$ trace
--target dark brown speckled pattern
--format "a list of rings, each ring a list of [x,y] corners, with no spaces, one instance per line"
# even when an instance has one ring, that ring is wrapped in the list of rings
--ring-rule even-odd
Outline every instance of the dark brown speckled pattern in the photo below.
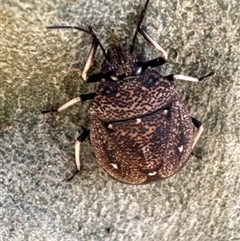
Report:
[[[194,136],[194,127],[189,112],[180,99],[173,84],[152,69],[148,69],[145,73],[139,76],[135,76],[125,81],[112,82],[110,86],[108,81],[102,82],[92,105],[91,142],[93,150],[100,165],[112,176],[120,181],[132,184],[140,184],[168,177],[177,172],[184,164],[187,160],[191,152]],[[108,87],[109,95],[100,95]]]

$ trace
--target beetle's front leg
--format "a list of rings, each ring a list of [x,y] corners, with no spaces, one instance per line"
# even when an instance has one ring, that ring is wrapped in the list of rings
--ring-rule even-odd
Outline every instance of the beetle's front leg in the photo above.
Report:
[[[92,100],[94,98],[95,94],[96,93],[89,93],[87,94],[83,94],[69,101],[58,108],[56,109],[44,110],[40,112],[43,114],[56,112],[60,112],[65,109],[75,104],[75,103],[82,102],[89,100]]]
[[[82,73],[82,77],[86,82],[87,80],[87,73],[91,66],[94,60],[95,55],[98,45],[98,43],[96,39],[94,39],[93,38],[92,43],[89,55],[86,63]]]
[[[160,52],[163,57],[166,63],[167,60],[168,62],[168,53],[153,39],[146,31],[146,29],[145,31],[141,25],[138,29],[138,32],[151,44]]]

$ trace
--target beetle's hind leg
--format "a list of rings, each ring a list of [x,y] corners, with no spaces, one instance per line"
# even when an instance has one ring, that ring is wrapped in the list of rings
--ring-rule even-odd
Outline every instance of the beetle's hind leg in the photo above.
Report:
[[[75,158],[77,170],[68,178],[65,179],[65,181],[70,182],[81,170],[80,154],[80,150],[81,144],[89,135],[90,131],[89,129],[84,129],[84,130],[78,137],[75,143]]]
[[[69,101],[58,108],[57,109],[43,110],[40,112],[43,114],[56,112],[60,112],[65,109],[79,102],[83,102],[88,100],[92,100],[94,98],[95,94],[96,93],[90,93],[86,94],[83,94]]]
[[[192,147],[193,149],[196,144],[204,129],[202,123],[198,120],[193,117],[192,116],[192,121],[195,127],[198,129],[196,133]]]
[[[85,129],[78,137],[75,143],[75,155],[76,165],[79,172],[81,169],[80,154],[80,147],[82,142],[89,136],[90,132],[90,130],[89,129]]]

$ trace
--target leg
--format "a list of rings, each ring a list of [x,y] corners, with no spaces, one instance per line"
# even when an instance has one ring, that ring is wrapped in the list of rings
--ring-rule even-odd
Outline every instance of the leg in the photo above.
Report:
[[[143,63],[142,67],[145,69],[147,69],[149,67],[155,67],[160,66],[166,63],[166,60],[164,58],[160,57],[152,60],[146,61],[148,62]]]
[[[198,155],[193,152],[191,152],[191,155],[195,157],[200,160],[202,160],[202,156],[200,155]]]
[[[106,76],[105,75],[101,73],[96,73],[98,74],[93,74],[88,77],[86,81],[88,83],[92,83],[101,81],[102,78],[106,78]]]
[[[214,75],[214,71],[213,71],[208,74],[199,78],[192,77],[183,75],[174,75],[172,74],[164,77],[167,78],[169,81],[182,80],[196,82],[202,81],[204,79],[213,75]]]
[[[65,109],[71,106],[72,105],[76,104],[74,103],[82,102],[93,99],[95,95],[95,93],[91,93],[87,94],[83,94],[78,97],[77,97],[73,99],[61,106],[57,109],[45,110],[41,111],[42,114],[45,114],[51,112],[60,112]]]
[[[83,141],[87,138],[90,132],[90,130],[86,129],[84,129],[83,133],[80,134],[75,143],[75,157],[77,169],[70,177],[65,179],[65,181],[70,182],[74,177],[75,176],[81,171],[80,154],[80,146]]]
[[[80,155],[80,144],[89,136],[90,132],[90,130],[86,129],[83,131],[84,132],[80,134],[75,143],[75,155],[76,165],[79,172],[81,170]]]
[[[199,78],[199,81],[202,81],[204,79],[214,75],[215,73],[216,72],[212,71],[210,73],[206,75]]]
[[[138,29],[139,33],[151,44],[158,50],[166,61],[168,60],[168,55],[166,51],[155,41],[152,38],[141,26]]]
[[[198,129],[195,136],[192,148],[194,148],[194,147],[196,144],[203,131],[204,128],[203,127],[202,123],[196,119],[192,117],[192,121],[195,127],[198,128]]]
[[[91,66],[94,60],[95,55],[98,45],[98,41],[97,43],[96,39],[93,39],[90,51],[89,56],[85,65],[84,69],[82,73],[82,77],[86,82],[87,78],[87,73]]]
[[[93,39],[90,51],[89,56],[84,68],[82,75],[82,76],[85,81],[87,78],[87,73],[93,62],[96,50],[98,46],[98,44],[103,52],[104,56],[108,61],[110,60],[103,47],[101,43],[97,37],[91,26],[88,26],[88,29],[78,26],[72,26],[66,25],[68,26],[55,25],[57,26],[48,26],[47,29],[74,29],[87,33],[91,35]]]

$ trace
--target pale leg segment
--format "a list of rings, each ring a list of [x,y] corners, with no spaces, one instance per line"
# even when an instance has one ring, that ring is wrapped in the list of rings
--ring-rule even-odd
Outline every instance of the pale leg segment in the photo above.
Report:
[[[44,110],[40,112],[43,114],[45,114],[51,112],[60,112],[65,109],[79,102],[83,102],[88,100],[92,100],[94,98],[95,94],[96,93],[90,93],[86,94],[83,94],[78,97],[75,98],[69,101],[61,106],[57,109]]]
[[[57,109],[57,112],[60,112],[65,109],[79,102],[81,102],[81,97],[77,97],[73,99],[64,104]]]
[[[168,58],[168,54],[154,39],[140,26],[138,29],[139,33],[151,44],[157,49],[167,62]]]
[[[197,131],[195,136],[194,141],[194,142],[192,147],[193,149],[196,144],[204,129],[202,125],[201,125]]]
[[[214,71],[213,71],[208,74],[199,78],[195,77],[188,76],[179,74],[174,74],[176,75],[172,74],[164,77],[171,81],[182,80],[196,82],[202,81],[202,80],[211,76],[214,75]]]
[[[75,143],[75,160],[78,171],[82,170],[81,169],[80,154],[80,146],[81,142],[77,140]]]
[[[82,73],[82,77],[84,80],[85,82],[87,79],[87,73],[93,63],[96,51],[98,46],[98,42],[94,39],[93,39],[89,55],[86,63]]]
[[[70,182],[81,170],[80,153],[80,148],[81,144],[88,136],[90,132],[89,130],[85,129],[82,134],[78,137],[75,143],[75,157],[77,169],[71,176],[65,179],[65,181]]]
[[[57,109],[43,110],[40,112],[43,114],[56,112],[60,112],[65,109],[79,102],[81,102],[81,97],[77,97],[73,99],[64,104],[58,108]]]
[[[147,62],[146,65],[149,66],[154,67],[159,66],[163,64],[167,61],[168,61],[168,54],[152,37],[144,30],[142,26],[139,26],[138,31],[146,40],[158,50],[163,57],[163,59],[159,58]],[[204,79],[213,75],[214,75],[214,71],[213,71],[208,74],[199,78],[183,75],[179,74],[166,76],[165,77],[171,81],[180,80],[182,80],[196,82],[202,81]]]
[[[75,143],[75,157],[76,165],[79,172],[81,169],[80,153],[80,151],[81,143],[89,136],[90,132],[90,130],[84,130],[77,139]]]
[[[194,141],[192,146],[192,150],[193,149],[201,135],[204,129],[202,123],[196,119],[192,117],[192,121],[195,127],[198,128],[198,129],[195,135]]]

